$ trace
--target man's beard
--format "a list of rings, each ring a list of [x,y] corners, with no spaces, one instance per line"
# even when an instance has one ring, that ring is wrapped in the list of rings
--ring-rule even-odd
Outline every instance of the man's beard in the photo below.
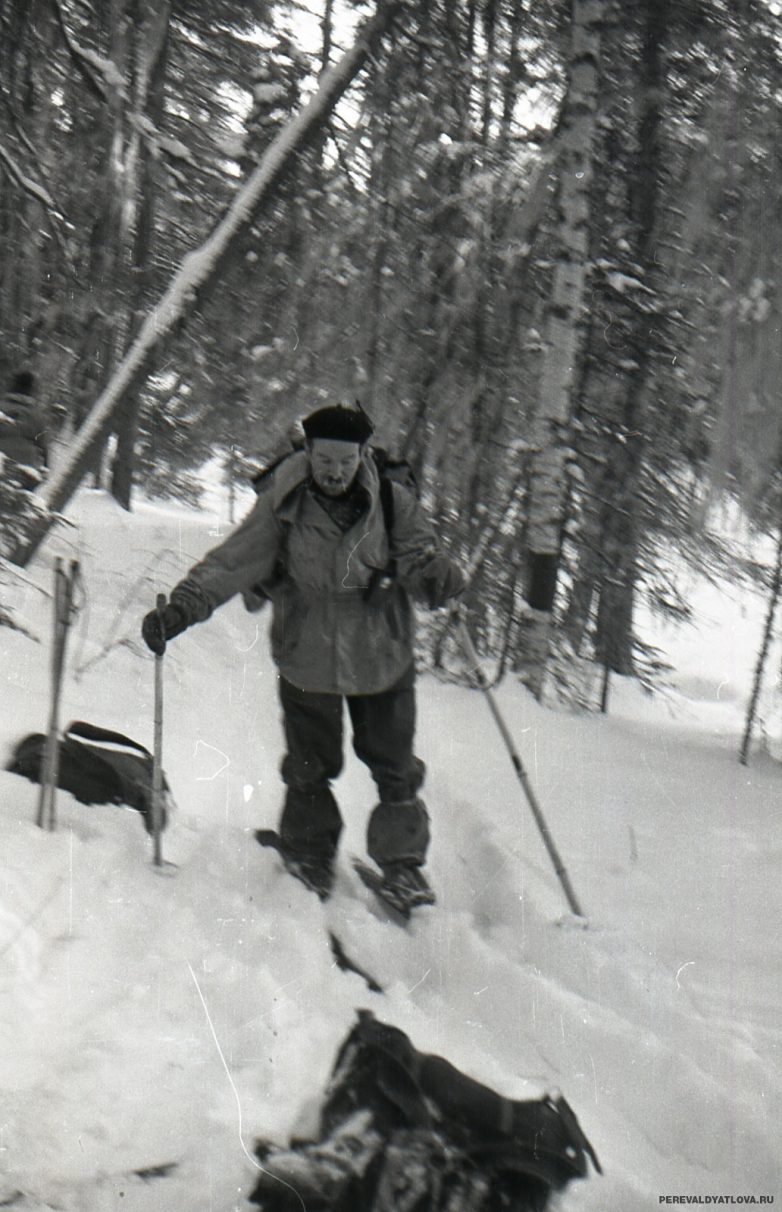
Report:
[[[356,475],[348,479],[343,479],[327,478],[315,480],[316,487],[325,495],[334,498],[346,496],[349,493],[355,482]]]

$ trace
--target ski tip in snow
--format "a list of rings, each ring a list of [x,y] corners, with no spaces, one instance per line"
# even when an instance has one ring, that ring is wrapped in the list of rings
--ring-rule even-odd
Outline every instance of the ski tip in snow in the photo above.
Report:
[[[179,864],[164,859],[159,862],[152,862],[151,869],[157,876],[174,877],[179,869]]]
[[[336,964],[342,971],[352,972],[362,978],[371,992],[383,994],[384,990],[378,981],[365,969],[349,956],[339,938],[332,930],[328,932],[330,948]]]
[[[589,926],[588,920],[585,916],[573,913],[568,913],[563,915],[557,920],[556,924],[559,928],[572,930],[576,929],[587,930]]]

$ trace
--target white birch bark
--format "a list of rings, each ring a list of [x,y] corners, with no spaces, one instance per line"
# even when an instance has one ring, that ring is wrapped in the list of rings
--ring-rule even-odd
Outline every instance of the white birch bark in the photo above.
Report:
[[[782,524],[778,534],[775,563],[769,593],[767,610],[762,640],[756,663],[752,687],[745,720],[745,727],[738,761],[743,765],[748,765],[753,730],[756,718],[765,667],[774,632],[774,621],[782,587]]]
[[[527,544],[535,577],[536,561],[558,559],[565,494],[565,468],[574,389],[582,337],[582,318],[588,270],[589,234],[589,208],[599,88],[600,26],[604,13],[604,0],[573,0],[568,89],[558,141],[558,219],[557,260],[545,318],[543,363],[532,440]],[[527,612],[521,638],[521,666],[526,680],[540,694],[549,645],[551,608],[535,608],[534,602]]]

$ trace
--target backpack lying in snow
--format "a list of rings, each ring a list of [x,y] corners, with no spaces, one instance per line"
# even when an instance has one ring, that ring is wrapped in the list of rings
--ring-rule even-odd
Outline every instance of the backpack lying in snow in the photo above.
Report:
[[[315,1212],[479,1212],[543,1212],[552,1194],[588,1173],[590,1163],[600,1173],[599,1162],[568,1103],[561,1096],[513,1102],[462,1073],[442,1057],[418,1052],[404,1033],[361,1010],[359,1020],[340,1049],[321,1113],[319,1140],[293,1143],[288,1150],[260,1145],[257,1151],[264,1168],[251,1200],[266,1212],[288,1212],[305,1206]]]
[[[87,804],[124,804],[141,812],[147,832],[152,832],[152,755],[141,745],[122,734],[81,721],[75,721],[69,725],[59,743],[58,787],[71,793],[79,802]],[[46,739],[45,734],[35,733],[27,736],[17,743],[6,770],[41,783]],[[163,806],[161,827],[165,828],[167,814]],[[163,781],[164,792],[169,789],[164,776]]]

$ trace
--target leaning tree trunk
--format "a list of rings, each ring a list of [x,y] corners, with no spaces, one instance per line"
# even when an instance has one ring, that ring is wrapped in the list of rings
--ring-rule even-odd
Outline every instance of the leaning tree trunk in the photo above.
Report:
[[[180,330],[236,247],[239,234],[252,222],[305,144],[319,129],[367,60],[401,4],[401,0],[388,0],[380,4],[374,17],[363,25],[353,46],[323,77],[318,91],[292,121],[274,139],[205,242],[186,256],[161,299],[147,316],[116,371],[96,401],[61,466],[44,485],[39,497],[40,515],[11,557],[24,566],[38,549],[54,519],[53,514],[63,509],[77,488],[91,460],[110,431],[126,398],[150,373],[164,343]]]
[[[558,177],[557,261],[545,321],[545,349],[533,435],[529,500],[527,609],[520,635],[521,662],[516,663],[525,681],[537,695],[541,694],[549,648],[553,607],[556,588],[565,495],[565,470],[574,386],[582,341],[582,317],[588,269],[589,205],[597,115],[603,0],[573,0],[568,92],[559,136]]]

